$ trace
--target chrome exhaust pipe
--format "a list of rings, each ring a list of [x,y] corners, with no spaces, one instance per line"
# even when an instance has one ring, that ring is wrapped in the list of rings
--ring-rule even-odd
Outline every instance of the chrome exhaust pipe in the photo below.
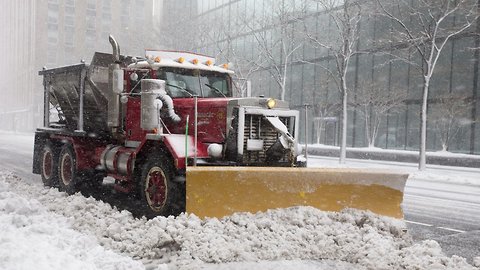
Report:
[[[119,63],[120,61],[120,48],[117,42],[113,36],[111,35],[109,35],[109,41],[112,47],[113,53],[112,52],[113,60],[115,63]]]
[[[123,71],[120,66],[121,63],[120,58],[120,48],[117,42],[113,36],[109,34],[109,41],[112,46],[113,51],[112,56],[113,63],[109,64],[109,88],[110,90],[108,96],[108,126],[110,127],[113,134],[117,133],[117,129],[119,128],[121,123],[120,118],[121,117],[120,110],[120,103],[119,96],[123,91]]]

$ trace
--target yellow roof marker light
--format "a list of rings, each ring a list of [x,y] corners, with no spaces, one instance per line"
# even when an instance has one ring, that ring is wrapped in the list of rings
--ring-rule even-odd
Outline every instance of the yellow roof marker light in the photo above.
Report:
[[[150,65],[154,63],[154,57],[151,55],[146,55],[146,60]],[[135,65],[139,63],[135,62]]]
[[[234,74],[232,63],[228,63],[228,61],[217,61],[212,57],[200,54],[188,52],[180,51],[154,50],[145,50],[145,58],[138,61],[132,60],[132,63],[128,65],[135,68],[150,68],[157,69],[163,67],[169,67],[189,69],[212,71],[217,72],[230,74]]]

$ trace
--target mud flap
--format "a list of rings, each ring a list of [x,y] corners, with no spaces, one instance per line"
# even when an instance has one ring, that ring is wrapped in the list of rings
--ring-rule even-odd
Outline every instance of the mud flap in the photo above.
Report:
[[[278,208],[284,208],[294,206],[310,206],[327,211],[339,211],[345,208],[354,208],[368,210],[378,214],[398,218],[403,218],[403,212],[401,206],[405,184],[409,174],[396,173],[381,171],[357,169],[324,168],[232,167],[188,167],[186,182],[186,211],[202,218],[207,217],[222,217],[237,212],[255,212]]]

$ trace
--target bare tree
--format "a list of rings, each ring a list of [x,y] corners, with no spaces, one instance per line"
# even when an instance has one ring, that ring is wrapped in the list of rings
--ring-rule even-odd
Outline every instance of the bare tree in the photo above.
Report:
[[[228,33],[225,29],[218,29],[218,33],[222,34],[221,38],[222,42],[215,42],[217,53],[216,58],[222,59],[227,62],[230,68],[234,69],[235,72],[233,76],[234,78],[234,85],[237,90],[237,95],[243,95],[243,94],[247,88],[247,83],[251,80],[251,76],[261,68],[261,67],[257,64],[261,62],[261,54],[254,51],[252,56],[248,57],[245,55],[240,53],[232,48],[232,44],[235,36],[234,31],[228,31]]]
[[[380,7],[382,15],[390,19],[393,23],[392,45],[405,45],[408,49],[412,49],[415,54],[415,59],[421,59],[420,63],[412,61],[407,57],[403,57],[400,53],[396,54],[397,58],[407,62],[418,69],[423,77],[423,93],[421,115],[419,161],[419,170],[424,170],[426,166],[426,131],[428,99],[431,79],[436,67],[439,58],[448,41],[457,35],[469,29],[478,17],[477,10],[477,1],[469,0],[418,0],[414,1],[406,0],[390,0],[385,3],[381,0],[377,0],[378,6]]]
[[[431,105],[432,109],[429,115],[429,121],[432,123],[441,143],[442,151],[448,151],[450,143],[457,135],[462,128],[462,127],[470,125],[472,121],[469,116],[473,102],[472,101],[451,93],[445,94],[438,98],[436,103]]]
[[[288,68],[295,59],[293,59],[294,53],[304,45],[304,38],[299,33],[297,28],[304,19],[306,6],[298,1],[292,0],[288,0],[278,1],[270,0],[265,2],[265,9],[269,11],[267,16],[259,16],[245,17],[244,23],[253,36],[256,45],[261,57],[252,62],[260,69],[267,70],[280,88],[279,97],[281,100],[285,100],[286,82],[288,74]]]
[[[199,23],[199,18],[192,19],[188,17],[178,18],[180,19],[175,21],[171,20],[165,20],[165,22],[154,26],[153,38],[157,44],[157,42],[163,47],[169,49],[191,51],[196,48],[201,44],[203,36],[195,34],[199,32],[203,32],[206,27],[205,23]]]
[[[321,139],[321,134],[323,130],[324,126],[326,120],[333,117],[340,111],[340,107],[338,103],[331,103],[326,100],[321,100],[321,101],[314,103],[313,108],[315,116],[318,122],[316,122],[316,143],[320,145]]]
[[[345,163],[346,155],[347,121],[348,98],[349,88],[347,82],[347,74],[349,70],[349,64],[351,60],[358,52],[357,48],[360,31],[360,22],[362,18],[362,9],[360,3],[356,0],[346,0],[342,1],[334,0],[318,0],[316,1],[328,15],[333,26],[327,33],[319,33],[313,29],[309,29],[305,26],[305,33],[313,46],[327,49],[329,53],[333,58],[335,64],[333,66],[322,66],[328,73],[334,81],[340,94],[342,102],[342,110],[340,154],[340,163]]]
[[[258,63],[260,58],[259,54],[248,57],[235,49],[233,44],[237,38],[245,35],[248,30],[245,25],[238,20],[229,20],[229,18],[225,18],[218,13],[214,16],[199,16],[182,20],[180,24],[178,22],[170,23],[167,22],[167,26],[157,30],[157,36],[164,42],[167,47],[191,51],[204,51],[207,47],[211,49],[207,54],[215,57],[217,65],[224,64],[228,64],[228,68],[236,71],[233,75],[234,85],[237,91],[236,96],[242,94],[247,87],[246,86],[252,74],[260,69]]]
[[[383,119],[390,114],[397,113],[400,108],[404,105],[407,98],[407,91],[402,89],[392,89],[388,90],[377,83],[359,83],[355,94],[356,96],[354,104],[359,109],[358,112],[360,112],[364,118],[365,124],[365,137],[369,148],[370,147],[374,147],[376,139],[378,135],[380,125]]]

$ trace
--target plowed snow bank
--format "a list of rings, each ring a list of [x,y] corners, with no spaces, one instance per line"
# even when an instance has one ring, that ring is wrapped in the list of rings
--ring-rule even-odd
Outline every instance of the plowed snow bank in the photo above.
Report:
[[[193,269],[203,268],[218,269],[246,269],[254,262],[275,261],[279,265],[284,260],[320,261],[327,260],[317,266],[321,269],[330,269],[334,266],[343,269],[475,269],[465,259],[455,256],[450,258],[445,256],[437,242],[428,240],[414,245],[408,234],[404,232],[405,224],[401,221],[376,215],[368,212],[349,209],[339,213],[325,212],[309,207],[298,207],[255,214],[236,214],[226,218],[201,220],[195,216],[184,214],[175,218],[136,219],[127,211],[120,212],[101,201],[79,195],[68,196],[53,189],[47,189],[39,185],[30,185],[8,173],[0,172],[0,217],[2,226],[18,228],[18,224],[22,225],[22,219],[33,219],[37,215],[28,213],[41,212],[40,216],[47,216],[57,214],[68,218],[50,225],[45,219],[38,229],[35,221],[26,221],[27,226],[33,226],[25,231],[45,230],[47,236],[58,227],[66,229],[58,231],[58,236],[67,250],[78,252],[77,258],[84,256],[94,265],[98,264],[97,258],[114,254],[102,250],[106,255],[98,255],[96,241],[106,248],[142,261],[149,268],[166,269],[165,262],[170,268]],[[95,236],[96,240],[83,236],[87,240],[77,241],[71,240],[74,233],[70,227],[87,235]],[[20,200],[22,205],[34,205],[31,207],[12,208],[16,216],[12,217],[11,200]],[[0,246],[0,260],[10,253],[2,240]],[[121,264],[136,266],[134,263],[116,255]],[[36,200],[27,200],[16,197],[13,193]],[[78,242],[83,243],[85,250],[77,246]],[[47,238],[38,242],[49,242]],[[263,268],[259,262],[256,267]],[[106,266],[111,265],[107,259]]]

